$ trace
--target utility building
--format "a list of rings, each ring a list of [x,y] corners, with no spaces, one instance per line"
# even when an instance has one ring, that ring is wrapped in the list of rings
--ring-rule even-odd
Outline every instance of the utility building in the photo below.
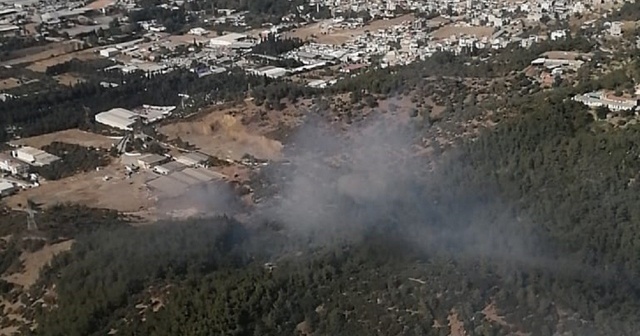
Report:
[[[120,108],[115,108],[113,109],[99,113],[95,117],[95,121],[101,124],[111,127],[123,130],[133,130],[133,126],[138,118],[138,115],[126,109]]]
[[[56,156],[36,148],[25,146],[12,151],[11,156],[21,161],[37,167],[45,166],[54,162],[60,160],[60,158]]]

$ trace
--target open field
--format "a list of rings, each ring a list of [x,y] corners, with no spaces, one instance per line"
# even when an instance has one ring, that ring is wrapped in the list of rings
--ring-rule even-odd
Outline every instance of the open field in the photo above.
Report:
[[[299,28],[294,32],[287,32],[288,36],[306,40],[316,36],[315,40],[319,43],[331,44],[336,45],[340,45],[357,36],[365,33],[365,31],[377,31],[377,30],[391,27],[400,24],[405,21],[412,21],[416,19],[413,14],[406,15],[391,19],[385,20],[375,20],[358,29],[341,29],[328,32],[325,26],[328,23],[318,23]]]
[[[78,174],[71,177],[55,181],[44,181],[39,187],[21,191],[17,194],[6,199],[6,203],[9,207],[17,208],[19,204],[25,204],[28,198],[46,207],[63,202],[77,203],[92,207],[112,209],[127,213],[136,213],[150,208],[154,204],[145,185],[147,177],[146,173],[134,174],[129,180],[124,177],[125,169],[118,163],[114,163],[99,171],[94,171]],[[106,182],[103,178],[108,175],[111,179]]]
[[[471,36],[475,36],[479,38],[486,37],[490,37],[494,32],[494,27],[475,27],[461,26],[457,26],[453,24],[449,24],[442,27],[432,33],[433,37],[437,39],[443,39],[448,38],[454,35],[457,36],[466,35]]]
[[[55,141],[79,145],[87,147],[92,147],[109,149],[119,140],[112,139],[103,135],[87,132],[77,129],[66,130],[17,140],[10,142],[15,145],[25,145],[33,147],[40,148]]]
[[[11,77],[9,78],[1,79],[0,82],[0,90],[5,90],[14,88],[19,86],[22,85],[21,81],[15,78]]]
[[[0,65],[12,65],[36,62],[42,60],[70,53],[81,53],[79,52],[73,52],[77,49],[75,43],[69,42],[60,42],[41,47],[36,47],[28,49],[23,49],[26,51],[33,49],[35,51],[26,53],[25,55],[21,57],[11,59],[0,63]]]
[[[246,103],[241,106],[214,110],[193,120],[166,125],[160,128],[160,132],[166,135],[171,139],[178,137],[196,146],[205,153],[222,158],[229,158],[237,160],[247,153],[259,158],[268,159],[276,159],[281,156],[282,144],[278,141],[269,138],[265,135],[277,129],[281,125],[294,124],[296,119],[295,112],[296,108],[290,107],[281,112],[273,111],[264,111],[261,107],[257,107],[251,103]]]
[[[48,67],[54,65],[66,62],[76,58],[80,60],[86,60],[98,58],[99,56],[92,51],[88,49],[79,52],[75,52],[60,54],[54,54],[53,56],[45,57],[39,59],[35,61],[27,67],[27,69],[38,72],[45,72]]]

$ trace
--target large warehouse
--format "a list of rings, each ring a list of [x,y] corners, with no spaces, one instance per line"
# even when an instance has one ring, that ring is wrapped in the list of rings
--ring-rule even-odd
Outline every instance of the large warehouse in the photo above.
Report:
[[[114,108],[104,112],[98,113],[95,117],[95,121],[101,124],[111,127],[123,130],[132,130],[138,116],[138,115],[131,111],[121,108]]]
[[[96,122],[100,123],[107,126],[123,130],[132,130],[137,118],[141,118],[144,123],[152,123],[163,119],[169,116],[176,108],[176,106],[161,106],[143,105],[143,106],[133,110],[133,111],[122,108],[116,108],[97,114],[95,117]]]

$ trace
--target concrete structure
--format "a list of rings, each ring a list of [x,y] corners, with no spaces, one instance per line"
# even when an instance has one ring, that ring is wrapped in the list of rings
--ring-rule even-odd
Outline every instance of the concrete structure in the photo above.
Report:
[[[167,163],[153,167],[153,171],[156,173],[163,175],[167,175],[174,172],[179,171],[187,167],[187,166],[179,162],[175,161],[172,161]]]
[[[126,109],[120,108],[115,108],[110,110],[96,114],[95,121],[101,124],[111,127],[123,130],[132,130],[138,116],[138,115]]]
[[[590,107],[599,107],[604,106],[613,111],[635,110],[638,105],[638,99],[634,98],[617,97],[610,93],[607,93],[603,91],[593,92],[574,96],[573,100],[584,104]]]
[[[236,33],[231,33],[226,35],[220,36],[213,38],[209,41],[209,45],[212,47],[230,47],[235,43],[240,42],[246,39],[248,36],[244,34]]]
[[[114,47],[111,47],[107,48],[100,50],[100,56],[108,58],[111,57],[118,55],[120,52],[120,50]]]
[[[186,192],[189,188],[204,184],[223,180],[225,176],[210,170],[201,168],[187,168],[183,170],[171,173],[148,182],[147,186],[155,192],[157,196],[166,197],[176,197]]]
[[[209,159],[209,156],[206,155],[201,153],[195,152],[191,152],[180,156],[176,158],[176,161],[181,163],[189,167],[200,167],[205,165]]]
[[[138,164],[141,168],[149,170],[155,167],[156,166],[160,165],[169,161],[169,158],[161,155],[155,154],[146,154],[138,158]]]
[[[193,35],[199,36],[203,36],[208,34],[211,33],[207,30],[200,27],[196,27],[189,30],[188,34]]]
[[[283,68],[279,67],[271,66],[266,66],[250,71],[254,74],[260,76],[266,76],[272,78],[279,78],[286,75],[287,74],[287,70]]]
[[[0,154],[0,170],[8,172],[14,175],[22,175],[28,173],[29,169],[29,165],[16,160],[8,155]]]
[[[95,117],[96,122],[115,128],[123,130],[132,130],[137,119],[140,118],[143,123],[152,123],[163,119],[169,116],[176,108],[176,106],[162,106],[144,105],[133,110],[129,110],[121,108],[116,108],[97,114]]]
[[[56,156],[36,148],[25,146],[12,151],[11,156],[21,161],[37,167],[45,166],[54,162],[60,160],[60,158]]]
[[[13,184],[5,180],[0,180],[0,198],[9,196],[15,193],[17,189]]]

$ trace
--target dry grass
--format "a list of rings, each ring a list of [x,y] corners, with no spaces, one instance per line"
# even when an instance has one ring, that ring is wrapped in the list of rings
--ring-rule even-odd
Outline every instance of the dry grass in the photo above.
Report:
[[[88,132],[77,129],[70,129],[61,131],[17,140],[10,142],[15,145],[25,145],[33,147],[40,148],[55,141],[68,143],[71,144],[75,144],[87,147],[92,147],[108,149],[119,140],[112,139],[106,136]]]
[[[70,250],[73,243],[73,240],[66,241],[51,245],[47,245],[35,252],[23,252],[20,257],[20,259],[23,264],[24,268],[22,272],[11,274],[5,277],[4,280],[22,287],[26,289],[30,288],[38,280],[41,269],[50,263],[51,261],[57,254]]]
[[[444,39],[449,38],[452,36],[459,36],[464,35],[471,36],[475,36],[479,38],[486,37],[490,37],[494,32],[494,28],[490,27],[479,27],[457,26],[453,24],[449,24],[442,27],[432,33],[433,37],[437,39]]]
[[[81,51],[77,51],[76,44],[73,42],[62,42],[54,44],[48,45],[45,47],[36,47],[29,49],[20,50],[19,52],[24,54],[23,56],[11,59],[0,63],[0,65],[9,65],[26,64],[35,63],[28,67],[28,68],[35,71],[44,72],[48,66],[69,60],[75,57],[78,58],[85,59],[92,56],[95,57],[94,52],[99,49],[96,48],[88,49]]]
[[[340,45],[350,40],[356,36],[364,34],[367,31],[376,31],[380,29],[388,28],[402,23],[406,21],[412,21],[416,19],[413,14],[406,15],[391,19],[385,20],[375,20],[358,29],[346,29],[334,30],[327,32],[325,26],[324,28],[325,23],[318,23],[299,28],[294,32],[287,33],[289,37],[296,37],[305,40],[310,39],[314,36],[316,36],[315,40],[319,43],[338,45]]]

